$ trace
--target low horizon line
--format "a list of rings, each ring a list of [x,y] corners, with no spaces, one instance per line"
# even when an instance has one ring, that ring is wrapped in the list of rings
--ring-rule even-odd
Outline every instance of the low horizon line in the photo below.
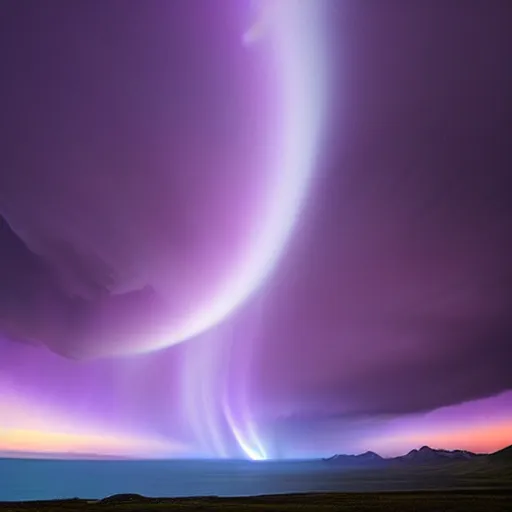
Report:
[[[374,454],[384,460],[391,460],[405,456],[413,452],[426,448],[436,451],[442,451],[451,453],[456,452],[462,452],[469,453],[479,456],[492,455],[508,448],[512,448],[512,443],[492,452],[474,452],[470,450],[462,449],[455,449],[435,448],[425,445],[412,449],[401,455],[386,457],[381,456],[378,452],[370,450],[359,453],[335,453],[329,456],[303,457],[277,458],[270,458],[262,460],[255,460],[239,457],[226,458],[220,457],[204,457],[200,456],[180,457],[138,457],[131,455],[99,454],[91,453],[55,452],[44,452],[0,451],[0,460],[4,459],[15,460],[46,460],[69,461],[101,461],[110,462],[131,461],[135,462],[152,461],[150,462],[163,461],[233,461],[257,463],[266,462],[306,461],[327,460],[337,457],[359,457],[369,453]]]

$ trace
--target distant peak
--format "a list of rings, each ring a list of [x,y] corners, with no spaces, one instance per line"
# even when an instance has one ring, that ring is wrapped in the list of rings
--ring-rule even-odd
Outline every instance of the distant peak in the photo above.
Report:
[[[384,460],[381,456],[376,453],[372,451],[367,451],[358,455],[350,454],[352,455],[344,454],[336,454],[329,458],[324,460],[337,461],[352,464],[364,464],[373,463]]]
[[[359,457],[363,457],[369,459],[382,459],[382,457],[376,453],[372,451],[367,451],[359,455]]]

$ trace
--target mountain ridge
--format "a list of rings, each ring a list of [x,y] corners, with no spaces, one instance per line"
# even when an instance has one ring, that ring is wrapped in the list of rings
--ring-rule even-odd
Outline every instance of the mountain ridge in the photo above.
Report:
[[[338,463],[342,463],[348,465],[364,465],[373,466],[397,463],[401,464],[443,463],[462,461],[469,461],[477,459],[487,459],[494,461],[512,462],[512,445],[506,447],[495,452],[487,453],[476,453],[466,450],[457,449],[451,450],[433,448],[425,445],[418,449],[413,449],[403,455],[392,457],[383,457],[374,452],[369,451],[359,454],[336,454],[323,460],[327,462]]]

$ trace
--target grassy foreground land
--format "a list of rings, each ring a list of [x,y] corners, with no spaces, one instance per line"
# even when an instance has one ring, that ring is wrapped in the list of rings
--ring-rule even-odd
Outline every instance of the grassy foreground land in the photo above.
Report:
[[[434,491],[422,492],[356,493],[332,493],[276,495],[236,498],[220,498],[214,497],[169,499],[165,498],[124,497],[106,501],[75,500],[15,503],[0,503],[0,511],[5,512],[23,511],[60,512],[84,512],[93,511],[100,512],[189,511],[230,511],[234,512],[269,511],[319,511],[374,512],[380,511],[403,512],[510,512],[512,508],[512,491],[489,491],[467,490],[463,491],[439,492]]]

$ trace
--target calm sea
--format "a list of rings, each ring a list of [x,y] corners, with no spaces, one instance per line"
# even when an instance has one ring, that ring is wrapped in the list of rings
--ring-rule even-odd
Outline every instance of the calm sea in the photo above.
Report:
[[[118,493],[138,493],[146,496],[167,497],[210,495],[229,496],[292,492],[322,491],[342,489],[341,482],[326,473],[325,465],[320,462],[263,462],[229,461],[78,461],[0,459],[0,501],[37,500],[64,498],[86,498],[97,499]]]

